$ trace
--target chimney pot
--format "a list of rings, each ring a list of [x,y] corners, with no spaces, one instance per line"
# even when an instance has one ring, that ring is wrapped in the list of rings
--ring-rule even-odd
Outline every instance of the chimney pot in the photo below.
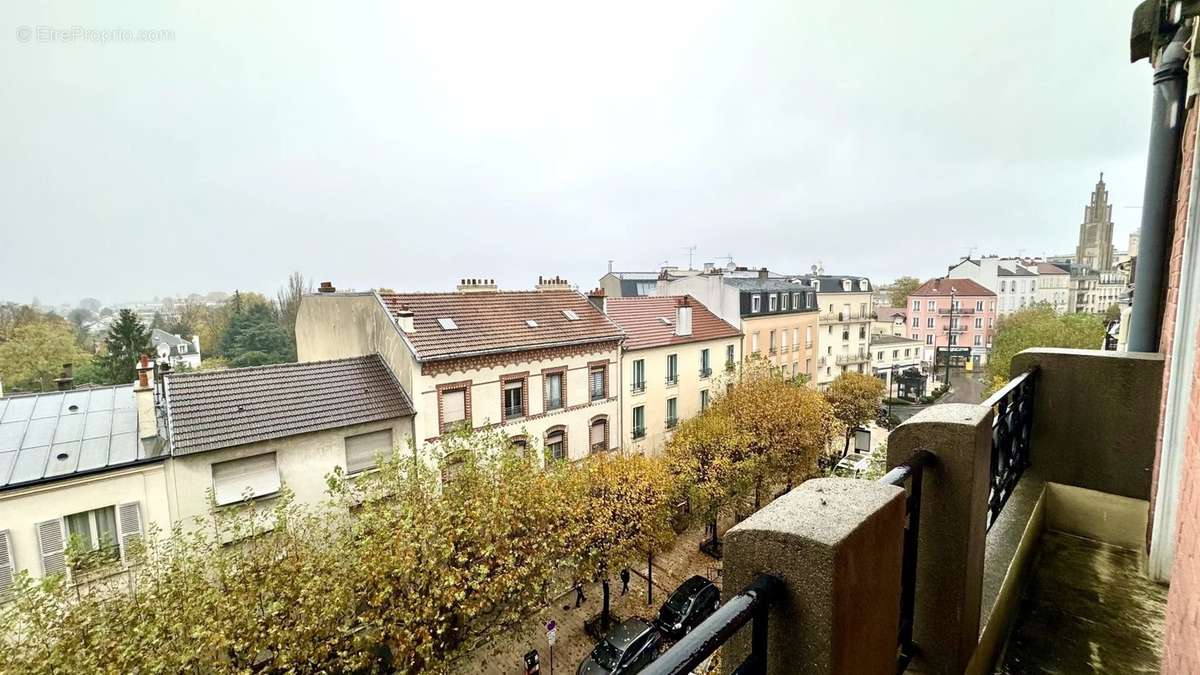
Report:
[[[318,292],[323,293],[332,293],[336,292],[336,289],[330,281],[324,281],[319,284]]]

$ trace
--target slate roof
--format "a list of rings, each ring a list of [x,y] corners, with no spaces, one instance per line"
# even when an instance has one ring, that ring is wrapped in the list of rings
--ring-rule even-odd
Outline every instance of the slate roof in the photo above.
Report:
[[[157,345],[164,342],[170,346],[176,347],[182,345],[186,345],[190,346],[191,342],[180,337],[162,330],[156,328],[151,330],[151,339],[153,344]]]
[[[137,411],[132,384],[116,386],[5,397],[0,399],[0,490],[4,490],[144,462],[161,460],[163,456],[144,448],[138,438]]]
[[[335,360],[171,374],[165,376],[167,430],[173,454],[182,455],[374,421],[379,421],[414,415],[411,400],[378,354]]]
[[[819,279],[821,288],[817,291],[822,294],[843,293],[859,293],[870,292],[875,289],[868,278],[859,276],[843,275],[816,275],[806,274],[796,277],[804,280],[807,285],[810,285],[812,279]],[[849,291],[843,290],[842,284],[843,280],[849,280],[853,282]],[[867,281],[867,288],[863,290],[859,288],[859,281]]]
[[[961,278],[952,278],[938,277],[925,282],[909,296],[949,296],[953,286],[956,295],[965,296],[995,296],[995,293],[973,280]]]
[[[624,337],[622,331],[577,291],[565,290],[429,293],[380,293],[379,297],[393,317],[404,307],[413,312],[414,331],[404,334],[419,361],[435,361],[474,355],[620,340]],[[443,328],[437,319],[451,319],[458,328]],[[571,320],[563,313],[569,309],[579,319]]]
[[[644,297],[611,298],[607,302],[608,316],[628,335],[624,344],[627,349],[632,350],[719,339],[740,336],[741,331],[713,314],[707,307],[691,296],[654,296]],[[685,297],[692,310],[692,334],[687,336],[675,336],[677,308]]]
[[[740,290],[783,291],[798,291],[812,288],[807,282],[802,283],[791,281],[785,278],[776,278],[760,279],[756,277],[752,278],[737,278],[725,277],[724,283],[729,286]]]
[[[898,336],[882,334],[871,335],[870,344],[873,347],[878,345],[905,344],[922,344],[919,340]]]
[[[1021,267],[1015,267],[1014,269],[1010,269],[1002,267],[998,267],[997,272],[997,276],[1036,276],[1035,273]]]

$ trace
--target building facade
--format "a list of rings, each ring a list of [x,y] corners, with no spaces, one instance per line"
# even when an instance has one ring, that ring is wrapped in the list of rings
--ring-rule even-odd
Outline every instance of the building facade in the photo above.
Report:
[[[909,296],[909,320],[910,338],[923,344],[925,362],[931,364],[939,363],[948,349],[954,360],[969,360],[975,368],[986,365],[995,327],[996,311],[996,295],[976,281],[962,278],[936,278],[926,282]]]
[[[947,276],[951,278],[961,278],[973,280],[996,295],[996,316],[1006,316],[1034,305],[1038,301],[1040,285],[1040,280],[1036,268],[1024,265],[1019,259],[990,256],[977,259],[967,258],[950,267]]]
[[[667,296],[607,299],[594,293],[592,296],[627,336],[622,348],[620,371],[623,385],[620,395],[625,434],[621,444],[632,451],[655,453],[663,449],[678,423],[705,410],[723,383],[727,382],[741,358],[741,330],[708,311],[698,300],[689,296],[675,297]]]
[[[816,340],[817,357],[815,382],[818,388],[825,388],[842,373],[849,372],[870,373],[870,345],[872,325],[875,315],[870,280],[864,277],[828,275],[802,275],[798,280],[815,291],[820,313]]]
[[[545,447],[553,458],[577,460],[596,450],[618,448],[622,434],[619,400],[621,330],[563,279],[540,279],[535,291],[499,291],[492,282],[466,278],[453,293],[337,293],[331,286],[303,298],[297,320],[297,351],[301,361],[379,354],[414,400],[416,445],[421,449],[438,440],[445,432],[463,425],[474,429],[497,428],[518,443]]]
[[[876,307],[875,316],[871,325],[871,331],[873,335],[884,335],[905,336],[909,335],[907,313],[906,308]]]
[[[884,382],[890,395],[895,395],[895,382],[901,374],[910,369],[917,369],[923,372],[924,354],[924,347],[920,341],[902,336],[876,334],[872,339],[872,373]]]
[[[1028,261],[1021,263],[1023,267],[1037,274],[1037,287],[1034,299],[1036,303],[1049,305],[1056,313],[1061,314],[1071,311],[1071,279],[1069,271],[1051,263],[1039,261]]]
[[[151,344],[155,354],[156,363],[169,365],[173,369],[183,368],[192,369],[198,369],[201,363],[201,357],[199,336],[193,335],[190,340],[185,339],[178,335],[174,335],[156,328],[151,330]]]

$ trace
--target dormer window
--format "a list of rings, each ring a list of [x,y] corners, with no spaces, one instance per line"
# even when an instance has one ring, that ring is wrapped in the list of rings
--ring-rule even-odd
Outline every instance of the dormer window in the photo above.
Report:
[[[869,290],[868,289],[868,281],[864,279],[859,281],[859,286],[860,290],[865,291]]]
[[[450,318],[438,318],[437,321],[440,327],[444,330],[456,330],[458,327],[455,322]]]
[[[761,297],[756,294],[751,296],[751,313],[757,313],[761,311]]]
[[[566,309],[561,311],[565,318],[571,321],[577,321],[581,319],[574,310],[570,309]]]
[[[769,311],[777,311],[778,307],[778,295],[773,293],[769,295]]]
[[[852,284],[850,280],[842,280],[842,286],[844,291],[852,291]]]
[[[818,291],[820,290],[820,280],[818,279],[812,279],[811,284],[814,289]]]

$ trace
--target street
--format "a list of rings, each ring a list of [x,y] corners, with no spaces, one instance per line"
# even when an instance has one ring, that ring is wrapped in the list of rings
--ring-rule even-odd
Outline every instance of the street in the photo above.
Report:
[[[968,372],[960,368],[952,368],[950,372],[951,390],[948,394],[938,401],[938,403],[981,403],[984,399],[984,393],[986,389],[985,374],[982,370]],[[891,410],[894,415],[903,422],[929,406],[921,404],[915,405],[893,405]]]

